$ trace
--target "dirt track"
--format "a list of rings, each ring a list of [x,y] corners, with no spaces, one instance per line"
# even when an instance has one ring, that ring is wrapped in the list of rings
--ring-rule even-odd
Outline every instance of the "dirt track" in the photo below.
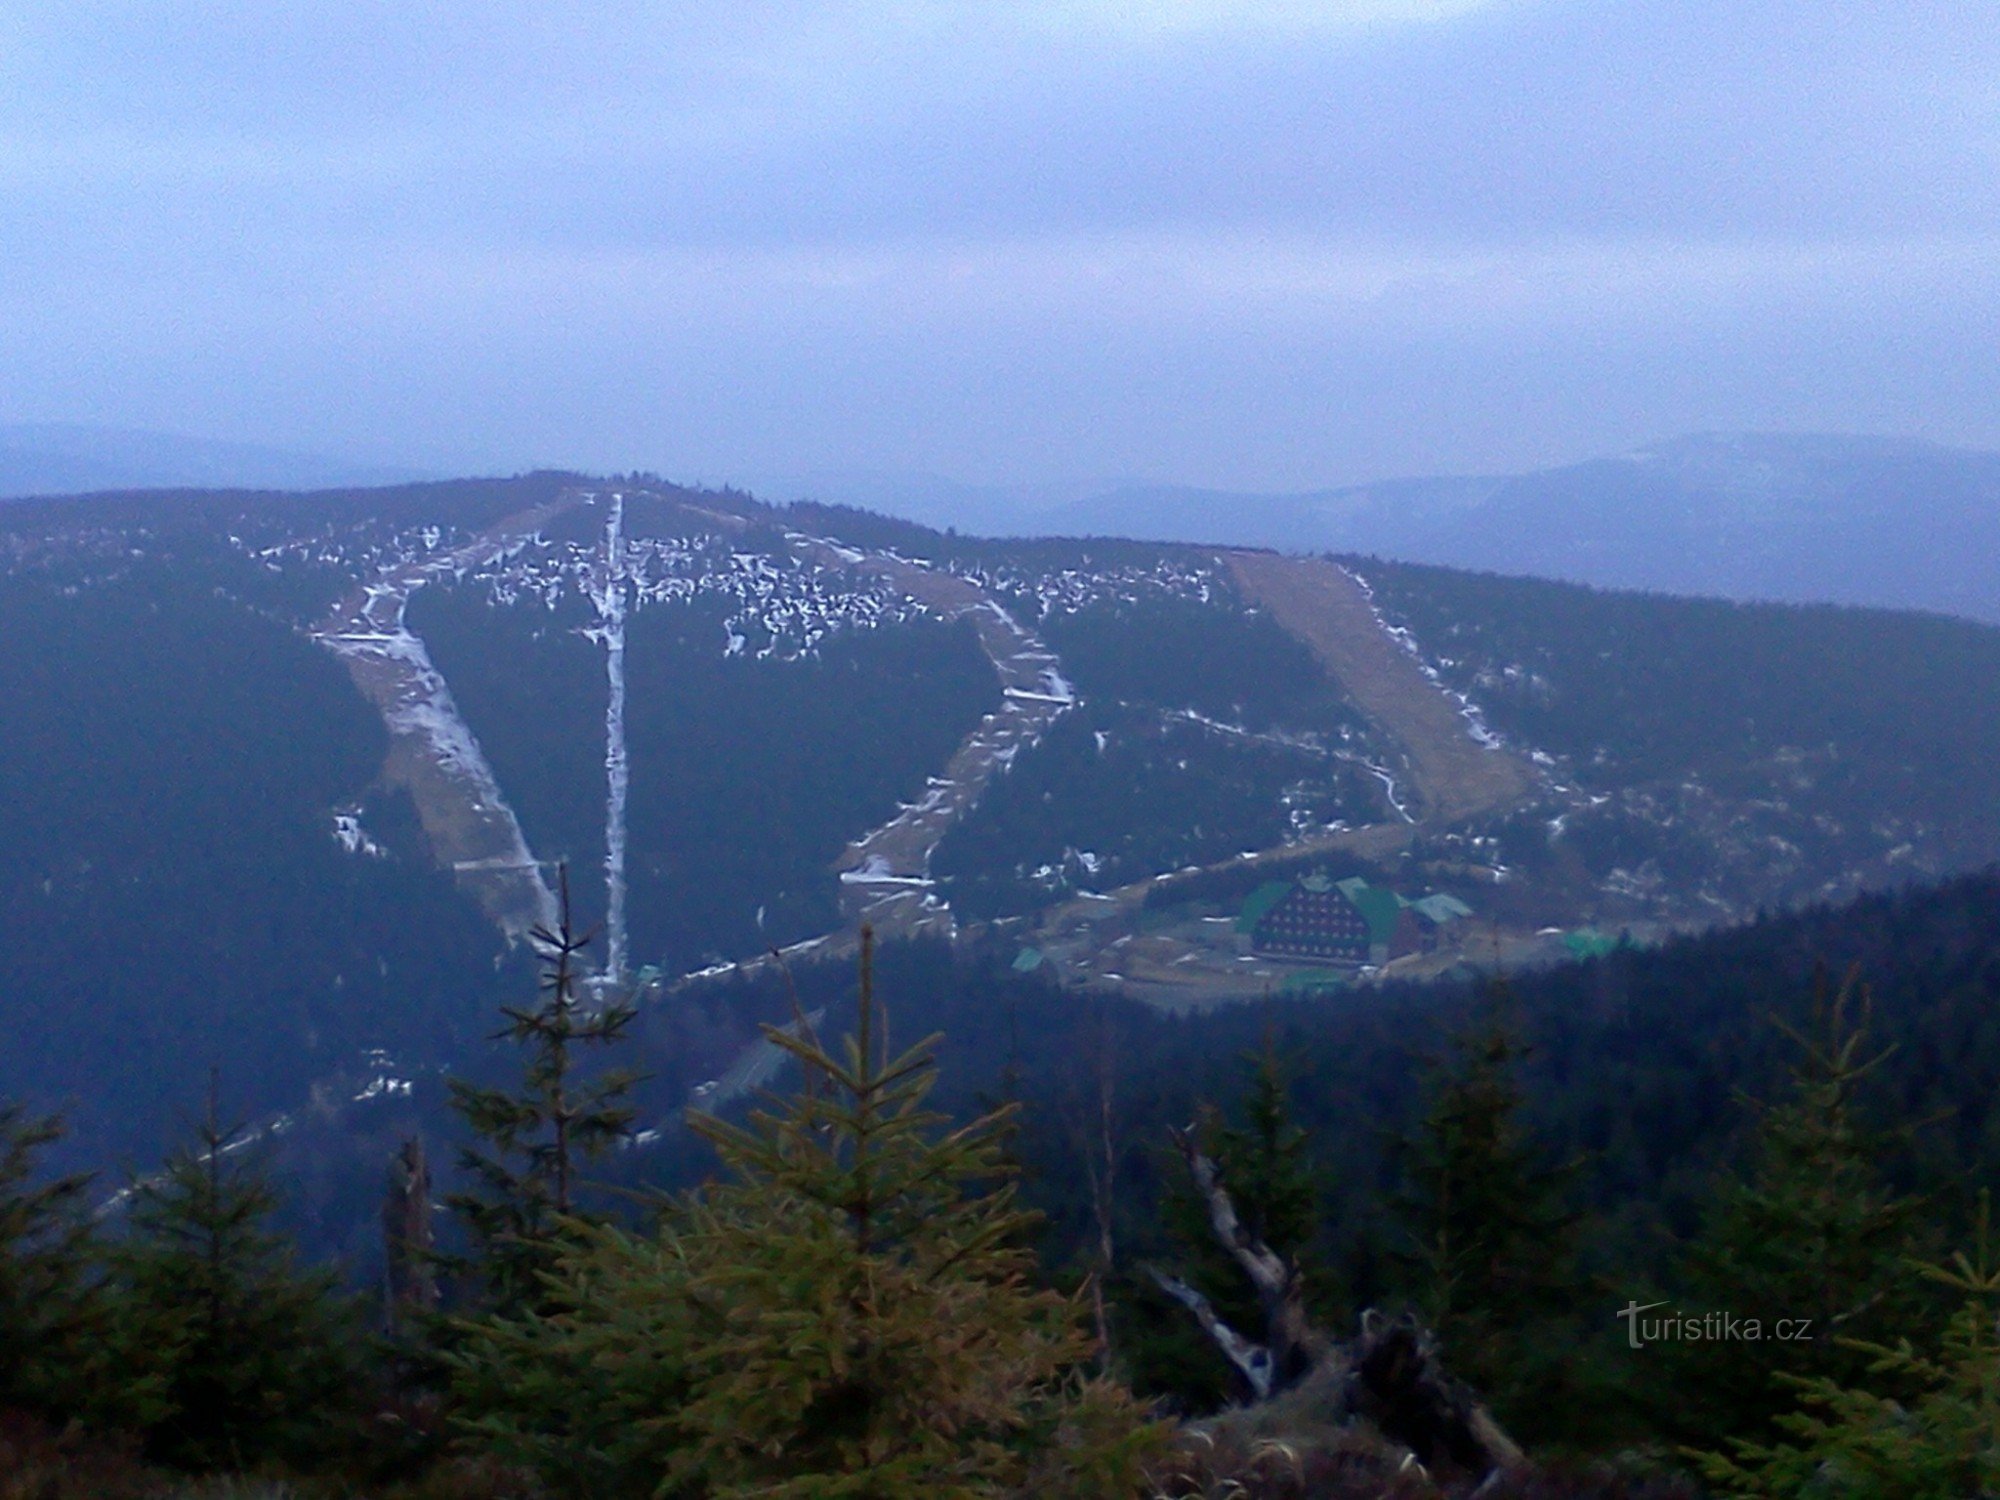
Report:
[[[568,493],[562,499],[511,516],[449,554],[415,559],[362,585],[337,604],[313,636],[345,663],[359,691],[379,710],[391,735],[383,780],[410,793],[434,855],[511,941],[555,921],[556,902],[490,767],[422,643],[408,628],[403,615],[410,594],[433,577],[492,558],[575,502]]]
[[[1342,569],[1327,560],[1245,552],[1228,554],[1229,565],[1247,597],[1268,610],[1280,625],[1309,645],[1357,706],[1406,749],[1422,822],[1449,823],[1520,803],[1532,793],[1538,778],[1531,767],[1508,750],[1484,747],[1471,738],[1458,708],[1421,670],[1409,653],[1383,630],[1363,589]]]

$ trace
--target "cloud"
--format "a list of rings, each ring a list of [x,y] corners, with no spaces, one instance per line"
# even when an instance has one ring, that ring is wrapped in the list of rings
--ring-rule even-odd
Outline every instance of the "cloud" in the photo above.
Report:
[[[411,443],[490,455],[518,440],[618,463],[700,455],[896,465],[902,452],[960,474],[1036,463],[1214,473],[1253,449],[1271,475],[1349,477],[1365,452],[1481,468],[1512,442],[1616,445],[1780,399],[1823,402],[1816,426],[1873,422],[1919,391],[1951,433],[1996,437],[1989,379],[1965,342],[2000,308],[1995,95],[2000,49],[1987,0],[1869,9],[1791,0],[1019,0],[613,0],[585,7],[405,0],[279,6],[260,0],[17,0],[0,11],[0,397],[35,411],[338,448],[356,433],[387,458]],[[1531,366],[1541,394],[1529,412],[1511,405]]]
[[[1755,315],[1775,319],[1954,296],[2000,307],[2000,236],[1686,241],[1656,237],[1524,239],[1505,244],[1368,241],[1235,233],[1141,233],[797,244],[748,250],[731,245],[571,250],[552,247],[465,256],[437,246],[382,264],[368,282],[370,309],[397,317],[505,316],[511,307],[561,312],[591,328],[658,326],[800,328],[853,323],[890,331],[1106,327],[1170,337],[1170,329],[1251,332],[1287,326],[1321,332],[1367,327],[1434,338],[1454,332],[1591,329],[1604,336]]]

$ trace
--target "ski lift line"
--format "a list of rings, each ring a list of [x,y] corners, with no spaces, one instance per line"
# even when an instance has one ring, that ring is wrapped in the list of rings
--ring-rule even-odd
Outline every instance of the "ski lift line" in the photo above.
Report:
[[[629,762],[626,740],[625,604],[623,528],[624,493],[613,490],[607,512],[606,535],[606,582],[598,601],[606,651],[607,697],[606,724],[606,790],[607,974],[614,983],[622,982],[626,969],[627,950],[626,813],[629,790]]]

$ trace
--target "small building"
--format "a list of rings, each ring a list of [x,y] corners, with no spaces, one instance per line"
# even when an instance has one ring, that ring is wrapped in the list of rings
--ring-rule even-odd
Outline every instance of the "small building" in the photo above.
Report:
[[[1300,969],[1287,977],[1279,989],[1280,996],[1287,999],[1322,997],[1334,994],[1346,989],[1349,983],[1349,975],[1345,971],[1318,967]]]
[[[1433,894],[1408,903],[1390,943],[1390,957],[1400,957],[1410,953],[1429,953],[1437,951],[1441,944],[1443,930],[1453,923],[1472,916],[1472,909],[1457,898],[1444,894]]]
[[[1358,964],[1381,964],[1407,955],[1437,951],[1444,927],[1472,914],[1469,907],[1449,895],[1433,895],[1411,901],[1356,876],[1336,881],[1317,871],[1293,883],[1269,882],[1251,895],[1237,921],[1237,933],[1247,936],[1252,951],[1266,957]]]

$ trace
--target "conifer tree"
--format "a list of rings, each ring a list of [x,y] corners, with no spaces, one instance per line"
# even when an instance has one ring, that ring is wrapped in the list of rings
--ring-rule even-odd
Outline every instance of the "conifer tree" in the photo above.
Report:
[[[60,1416],[84,1397],[78,1386],[85,1336],[92,1327],[96,1304],[88,1280],[91,1252],[88,1221],[80,1210],[88,1178],[73,1175],[38,1181],[36,1158],[60,1137],[61,1125],[53,1118],[34,1118],[16,1104],[0,1104],[0,1408],[24,1408]]]
[[[587,1008],[579,997],[580,959],[595,935],[574,930],[566,866],[559,869],[559,919],[555,931],[538,925],[529,935],[544,963],[540,1002],[534,1009],[502,1008],[509,1023],[496,1037],[527,1049],[524,1077],[518,1092],[479,1087],[463,1080],[451,1080],[452,1105],[484,1144],[460,1152],[460,1163],[475,1185],[445,1200],[474,1240],[474,1254],[454,1266],[483,1281],[488,1306],[509,1311],[532,1302],[539,1294],[539,1276],[551,1265],[563,1227],[578,1217],[582,1164],[629,1135],[633,1113],[620,1102],[636,1080],[632,1073],[617,1069],[586,1078],[574,1048],[608,1046],[619,1040],[637,1015],[632,1004],[615,1000]]]
[[[1301,1267],[1309,1310],[1326,1292],[1312,1253],[1320,1228],[1319,1188],[1306,1131],[1293,1123],[1286,1076],[1269,1036],[1262,1050],[1245,1056],[1248,1078],[1237,1108],[1240,1124],[1212,1111],[1200,1122],[1197,1140],[1204,1154],[1214,1161],[1246,1230],[1284,1259]],[[1255,1292],[1211,1229],[1207,1203],[1176,1170],[1165,1210],[1166,1224],[1176,1244],[1175,1263],[1188,1284],[1207,1298],[1221,1320],[1236,1329],[1256,1328],[1264,1318]],[[1212,1340],[1199,1336],[1177,1303],[1135,1351],[1153,1381],[1174,1388],[1181,1396],[1212,1407],[1224,1397],[1225,1364]]]
[[[1990,1201],[1983,1193],[1974,1251],[1957,1253],[1948,1265],[1913,1263],[1920,1276],[1955,1295],[1959,1305],[1922,1351],[1907,1335],[1891,1345],[1856,1340],[1849,1347],[1870,1361],[1861,1386],[1846,1386],[1826,1376],[1792,1381],[1801,1405],[1775,1419],[1784,1439],[1766,1443],[1736,1440],[1731,1455],[1702,1455],[1703,1476],[1722,1493],[1752,1500],[1803,1500],[1812,1495],[1837,1495],[1846,1500],[1953,1500],[2000,1493],[2000,1263],[1991,1242]]]
[[[1306,1257],[1319,1229],[1318,1189],[1306,1131],[1293,1123],[1285,1074],[1269,1037],[1263,1050],[1250,1059],[1250,1080],[1241,1103],[1242,1125],[1218,1122],[1213,1153],[1223,1172],[1246,1229],[1280,1254],[1297,1260]]]
[[[801,1091],[754,1113],[744,1127],[697,1115],[691,1123],[717,1147],[730,1180],[666,1207],[656,1234],[640,1236],[607,1224],[583,1231],[558,1254],[547,1314],[489,1322],[456,1358],[463,1409],[476,1430],[505,1456],[531,1464],[561,1494],[927,1497],[1021,1493],[1129,1495],[1154,1433],[1127,1395],[1076,1373],[1092,1350],[1075,1301],[1028,1286],[1033,1257],[1019,1242],[1032,1217],[1018,1208],[1000,1156],[1006,1109],[955,1129],[925,1104],[935,1076],[932,1038],[890,1057],[872,992],[870,937],[864,929],[859,1025],[840,1051],[772,1027],[764,1034],[805,1070]]]
[[[150,1457],[186,1468],[246,1467],[270,1459],[306,1460],[318,1455],[353,1408],[358,1379],[351,1306],[338,1297],[332,1273],[298,1268],[289,1244],[268,1225],[278,1205],[277,1192],[247,1150],[243,1129],[219,1123],[213,1089],[193,1145],[172,1155],[159,1175],[133,1189],[128,1234],[112,1253],[111,1374],[116,1387],[105,1392],[108,1417],[143,1434]]]
[[[1884,1187],[1877,1164],[1887,1142],[1864,1127],[1857,1113],[1857,1094],[1891,1051],[1868,1048],[1868,992],[1852,974],[1830,997],[1822,976],[1806,1029],[1777,1022],[1799,1049],[1788,1089],[1778,1102],[1764,1106],[1745,1101],[1759,1116],[1748,1173],[1721,1182],[1702,1229],[1683,1257],[1681,1276],[1689,1301],[1682,1312],[1756,1318],[1762,1327],[1810,1320],[1805,1339],[1719,1340],[1664,1344],[1657,1350],[1671,1425],[1690,1443],[1713,1448],[1730,1438],[1766,1439],[1795,1398],[1787,1379],[1827,1378],[1844,1385],[1858,1380],[1870,1360],[1852,1341],[1882,1341],[1908,1318],[1916,1288],[1902,1273],[1918,1203]]]
[[[1487,1396],[1502,1419],[1531,1437],[1549,1435],[1545,1420],[1574,1404],[1564,1399],[1577,1346],[1559,1325],[1574,1318],[1581,1299],[1573,1252],[1576,1217],[1564,1204],[1570,1170],[1549,1164],[1528,1131],[1519,1069],[1528,1052],[1513,1029],[1504,988],[1495,987],[1481,1013],[1450,1039],[1448,1052],[1427,1070],[1423,1118],[1401,1145],[1405,1183],[1396,1208],[1406,1240],[1390,1257],[1400,1265],[1409,1297],[1441,1339],[1452,1371]]]

